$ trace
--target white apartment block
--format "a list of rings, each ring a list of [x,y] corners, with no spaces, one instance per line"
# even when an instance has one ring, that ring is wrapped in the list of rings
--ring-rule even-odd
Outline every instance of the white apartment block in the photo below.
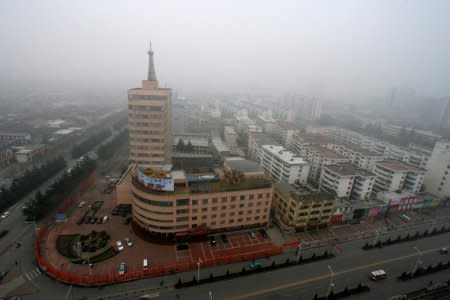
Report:
[[[424,181],[425,170],[405,163],[397,160],[385,160],[383,161],[377,162],[373,172],[377,177],[375,181],[374,192],[387,191],[393,192],[396,191],[407,190],[417,194],[420,190]]]
[[[361,200],[369,199],[371,195],[373,186],[374,186],[376,175],[365,170],[357,167],[350,163],[340,163],[342,164],[328,165],[323,166],[320,178],[319,190],[333,193],[338,198]]]
[[[335,139],[339,143],[355,145],[359,148],[363,148],[376,154],[383,154],[385,159],[390,159],[399,160],[417,167],[420,168],[425,168],[428,162],[431,152],[428,150],[416,145],[411,145],[407,148],[394,145],[382,140],[364,135],[354,131],[335,127],[333,130],[327,131],[329,136]]]
[[[351,163],[358,167],[367,170],[372,171],[375,167],[376,162],[381,161],[385,158],[382,154],[378,154],[369,150],[362,148],[356,145],[348,144],[334,144],[331,149],[338,154],[348,158]]]
[[[262,153],[263,155],[262,145],[268,145],[281,146],[281,143],[280,143],[272,137],[267,134],[263,133],[253,133],[248,135],[248,155],[250,158],[259,162],[261,161]]]
[[[450,196],[450,175],[449,177],[450,169],[450,141],[445,141],[443,140],[436,143],[429,161],[425,178],[425,188],[427,192],[434,195],[442,198]]]
[[[310,146],[305,148],[304,153],[300,154],[303,157],[309,162],[311,170],[309,176],[311,180],[318,183],[319,182],[321,170],[323,166],[347,162],[349,162],[349,159],[338,154],[333,151],[323,147],[315,146]]]
[[[225,126],[224,129],[224,136],[225,142],[228,146],[232,147],[236,147],[237,145],[237,134],[233,127],[231,126]]]
[[[285,121],[278,121],[275,126],[274,129],[274,136],[277,140],[281,142],[284,147],[288,147],[293,139],[294,135],[298,130],[298,129],[295,124]]]
[[[308,178],[310,167],[308,163],[302,158],[287,150],[283,146],[265,145],[261,146],[262,151],[261,156],[259,161],[266,172],[276,182],[286,182],[290,184],[298,182],[302,184],[306,184]]]

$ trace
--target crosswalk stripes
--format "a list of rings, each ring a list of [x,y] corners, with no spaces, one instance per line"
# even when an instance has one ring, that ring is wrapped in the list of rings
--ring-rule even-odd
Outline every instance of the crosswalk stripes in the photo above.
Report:
[[[33,270],[26,273],[25,274],[25,278],[29,281],[30,281],[39,276],[40,274],[41,276],[41,271],[37,268],[33,269]]]

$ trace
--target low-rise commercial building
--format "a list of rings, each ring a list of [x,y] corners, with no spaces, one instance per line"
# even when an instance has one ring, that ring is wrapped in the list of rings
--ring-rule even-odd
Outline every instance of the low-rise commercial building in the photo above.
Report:
[[[390,214],[398,212],[404,212],[412,210],[416,208],[416,202],[418,199],[416,193],[406,192],[381,192],[376,196],[385,203],[388,207],[388,211]]]
[[[118,203],[132,204],[133,222],[135,229],[140,232],[156,238],[173,240],[175,238],[192,235],[205,235],[210,232],[238,229],[265,225],[269,218],[272,196],[272,183],[264,177],[247,175],[237,172],[230,174],[225,171],[218,171],[212,174],[188,175],[184,171],[156,172],[150,169],[142,170],[133,165],[117,184],[117,193]]]
[[[302,231],[326,227],[329,223],[333,212],[333,207],[335,200],[334,196],[331,194],[317,191],[310,187],[298,185],[291,185],[287,183],[279,183],[274,186],[273,206],[273,215],[281,228],[287,231]]]

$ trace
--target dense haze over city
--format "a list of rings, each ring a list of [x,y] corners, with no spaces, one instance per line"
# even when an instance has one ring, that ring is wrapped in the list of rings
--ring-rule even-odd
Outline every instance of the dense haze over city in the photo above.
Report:
[[[2,1],[0,8],[2,46],[0,50],[1,64],[0,81],[3,88],[37,86],[55,90],[66,89],[92,90],[105,89],[119,93],[140,82],[145,73],[146,58],[145,51],[151,38],[157,61],[156,66],[160,83],[174,88],[182,93],[227,92],[297,93],[333,101],[358,102],[388,97],[390,88],[396,87],[413,89],[418,96],[445,97],[450,95],[448,80],[450,76],[450,23],[447,13],[450,9],[449,1],[312,1],[281,1],[276,3],[269,1],[89,1]]]
[[[209,1],[3,0],[0,9],[0,300],[97,299],[137,300],[162,299],[288,299],[329,300],[348,298],[370,300],[450,299],[450,84],[450,1],[382,0],[328,1]]]

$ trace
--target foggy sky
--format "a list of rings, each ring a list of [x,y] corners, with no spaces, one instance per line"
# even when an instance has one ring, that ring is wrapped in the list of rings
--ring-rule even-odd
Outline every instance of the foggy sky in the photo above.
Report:
[[[306,2],[294,1],[62,1],[2,0],[0,4],[0,81],[2,85],[42,85],[48,87],[80,86],[92,89],[108,89],[126,92],[126,88],[137,87],[146,75],[148,42],[152,40],[157,75],[160,85],[169,86],[183,93],[206,91],[210,92],[231,91],[261,91],[273,93],[298,93],[331,99],[361,98],[385,95],[392,86],[405,86],[413,88],[417,94],[441,97],[450,95],[450,1],[310,1]]]

